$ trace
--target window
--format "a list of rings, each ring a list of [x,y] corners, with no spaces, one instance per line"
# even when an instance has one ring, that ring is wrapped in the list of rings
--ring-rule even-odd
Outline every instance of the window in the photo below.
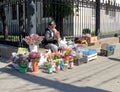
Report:
[[[17,5],[13,4],[12,7],[12,19],[15,20],[17,19]]]

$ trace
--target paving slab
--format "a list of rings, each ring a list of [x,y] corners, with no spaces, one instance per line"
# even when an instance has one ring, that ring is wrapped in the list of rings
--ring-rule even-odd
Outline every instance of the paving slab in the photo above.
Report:
[[[118,43],[117,42],[116,47],[115,54],[108,57],[100,56],[98,56],[98,58],[90,62],[83,64],[79,66],[75,66],[73,69],[69,69],[66,71],[62,71],[58,73],[49,74],[42,72],[41,72],[37,74],[33,74],[29,72],[27,73],[20,73],[16,70],[13,68],[12,68],[10,63],[8,63],[6,59],[0,59],[0,84],[1,82],[0,88],[0,92],[119,92],[120,90],[120,53],[119,55],[120,49],[120,44]]]

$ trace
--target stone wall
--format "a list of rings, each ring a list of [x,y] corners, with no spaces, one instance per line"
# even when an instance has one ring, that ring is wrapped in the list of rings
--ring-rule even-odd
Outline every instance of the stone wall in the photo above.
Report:
[[[9,59],[11,56],[12,51],[13,52],[17,52],[17,48],[16,47],[4,45],[0,44],[0,56],[4,58]]]

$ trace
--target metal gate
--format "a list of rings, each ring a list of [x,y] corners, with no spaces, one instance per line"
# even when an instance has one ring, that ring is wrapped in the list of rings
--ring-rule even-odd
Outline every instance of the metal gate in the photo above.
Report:
[[[45,31],[45,29],[48,27],[48,23],[53,20],[55,21],[57,25],[57,29],[61,32],[61,36],[74,37],[78,37],[82,36],[83,30],[88,29],[90,30],[92,35],[98,35],[99,32],[101,37],[108,35],[112,35],[112,36],[116,33],[120,34],[120,17],[119,19],[120,11],[120,6],[115,1],[107,0],[12,0],[8,2],[8,0],[4,0],[0,2],[0,12],[3,8],[4,12],[5,13],[1,15],[0,28],[0,42],[4,44],[14,45],[17,46],[21,46],[23,38],[31,33],[31,27],[33,27],[36,29],[32,29],[32,33],[33,31],[36,33],[40,35],[44,35]],[[29,15],[34,15],[33,17],[35,21],[30,21],[30,19],[32,20],[31,16]],[[5,32],[8,36],[6,40],[5,38]],[[2,31],[5,27],[8,31]],[[4,17],[4,21],[2,20]],[[100,7],[100,12],[99,10]],[[4,23],[4,28],[3,26]]]

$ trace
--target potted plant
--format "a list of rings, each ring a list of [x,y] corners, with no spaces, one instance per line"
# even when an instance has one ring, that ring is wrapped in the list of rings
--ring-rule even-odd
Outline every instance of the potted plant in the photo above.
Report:
[[[69,67],[71,70],[74,66],[74,59],[72,57],[69,61]]]
[[[56,72],[59,72],[60,70],[60,59],[56,59],[56,63],[55,61],[56,67],[55,66]]]
[[[30,51],[38,51],[38,46],[41,42],[43,40],[42,36],[40,36],[37,34],[33,34],[29,36],[27,36],[23,39],[29,46]]]
[[[89,28],[85,28],[84,30],[83,28],[83,33],[84,35],[89,34],[91,34],[91,30]]]
[[[23,73],[26,73],[27,71],[28,66],[27,68],[28,60],[28,56],[23,54],[12,53],[12,56],[10,60],[11,61],[14,68]]]
[[[48,63],[48,73],[51,74],[53,73],[53,67],[52,63]]]
[[[29,54],[29,58],[33,61],[32,62],[33,73],[38,73],[39,71],[38,64],[40,57],[40,53],[38,52],[30,52]]]
[[[72,49],[73,48],[65,47],[64,50],[64,57],[66,58],[71,55]]]

